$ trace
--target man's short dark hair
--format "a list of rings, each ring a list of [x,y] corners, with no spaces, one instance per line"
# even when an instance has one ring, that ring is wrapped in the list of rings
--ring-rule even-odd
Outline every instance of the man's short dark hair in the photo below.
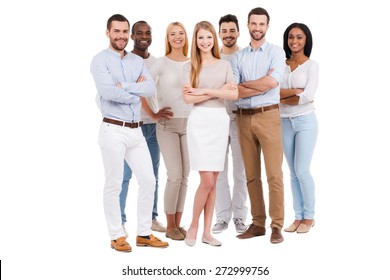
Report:
[[[237,30],[238,32],[239,30],[239,25],[238,20],[236,16],[231,14],[227,14],[227,15],[221,17],[219,21],[219,30],[220,32],[221,25],[222,23],[227,22],[234,22],[236,24]]]
[[[111,24],[113,21],[126,22],[127,22],[130,27],[130,24],[126,17],[122,16],[124,15],[119,14],[115,14],[113,15],[108,19],[107,24],[107,30],[110,30],[111,26]]]

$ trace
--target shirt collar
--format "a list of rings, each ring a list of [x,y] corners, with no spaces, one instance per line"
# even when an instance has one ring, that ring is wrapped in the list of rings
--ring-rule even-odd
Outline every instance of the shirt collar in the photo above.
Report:
[[[249,48],[250,52],[262,51],[266,50],[269,44],[266,40],[261,46],[257,49],[252,48],[250,44],[249,43]]]
[[[119,57],[121,57],[120,53],[119,53],[111,48],[109,47],[107,48],[108,52],[109,52],[117,57],[121,58]],[[125,58],[128,53],[125,49],[124,54],[124,56]]]

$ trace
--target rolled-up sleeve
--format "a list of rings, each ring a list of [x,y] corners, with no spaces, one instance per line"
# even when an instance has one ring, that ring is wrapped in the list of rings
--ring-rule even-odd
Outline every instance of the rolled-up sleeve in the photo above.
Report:
[[[299,93],[298,96],[300,97],[299,102],[299,104],[304,104],[308,103],[313,102],[315,94],[316,91],[318,86],[319,72],[319,64],[313,61],[310,65],[306,70],[307,82],[303,92]]]
[[[126,104],[130,104],[135,101],[139,97],[136,97],[125,90],[120,88],[116,86],[116,82],[113,79],[108,69],[108,67],[105,61],[104,56],[100,55],[101,56],[96,56],[92,59],[90,70],[94,80],[97,89],[99,94],[103,99],[120,103]]]
[[[282,48],[274,48],[273,50],[275,54],[271,56],[272,58],[270,66],[270,69],[273,69],[273,72],[269,75],[274,78],[275,78],[278,83],[280,86],[283,80],[285,69],[285,54]]]

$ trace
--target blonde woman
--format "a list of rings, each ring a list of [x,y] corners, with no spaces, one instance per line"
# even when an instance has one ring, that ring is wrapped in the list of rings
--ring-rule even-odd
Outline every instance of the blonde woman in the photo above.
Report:
[[[167,171],[167,181],[164,196],[164,210],[166,214],[167,224],[166,237],[176,240],[184,240],[186,233],[185,229],[181,226],[181,222],[185,201],[187,191],[189,170],[189,163],[187,147],[187,135],[186,130],[188,117],[192,105],[184,103],[182,96],[183,70],[183,66],[190,59],[187,57],[188,51],[188,40],[185,28],[181,22],[171,22],[166,29],[166,47],[165,56],[158,59],[152,66],[150,71],[157,84],[157,95],[158,103],[160,108],[169,107],[173,115],[158,121],[157,126],[157,138]]]
[[[185,102],[193,105],[187,124],[188,146],[190,168],[199,172],[200,178],[200,183],[196,192],[194,200],[192,221],[186,236],[185,243],[190,246],[195,245],[200,215],[204,211],[204,222],[202,242],[214,246],[221,246],[222,243],[211,235],[211,226],[216,194],[216,183],[219,172],[223,170],[224,166],[229,128],[229,119],[224,104],[224,99],[234,100],[238,98],[238,92],[229,61],[220,60],[218,37],[212,24],[206,21],[202,21],[196,24],[193,34],[191,53],[191,61],[184,66],[184,76],[183,97]]]

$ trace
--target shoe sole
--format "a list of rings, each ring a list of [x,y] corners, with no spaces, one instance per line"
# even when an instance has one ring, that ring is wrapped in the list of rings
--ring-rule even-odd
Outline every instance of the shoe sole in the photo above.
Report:
[[[185,236],[184,238],[174,238],[167,236],[166,237],[166,238],[170,238],[172,240],[177,241],[181,241],[185,240]]]
[[[212,233],[217,234],[222,232],[228,229],[226,228],[227,229],[217,230],[219,231],[215,230],[212,230]]]
[[[239,239],[248,239],[261,236],[265,236],[265,232],[264,234],[256,235],[245,237],[243,237],[239,235],[235,236]]]
[[[112,244],[111,247],[111,248],[119,252],[127,253],[132,252],[132,249],[126,250],[120,250],[116,249]]]
[[[203,241],[202,239],[202,243],[215,247],[218,247],[222,246],[222,243],[215,244],[211,242]]]
[[[136,243],[136,246],[142,247],[146,247],[159,248],[166,248],[170,245],[162,246],[155,246],[148,244],[140,243]]]
[[[235,227],[237,233],[244,233],[247,229],[247,228],[245,225],[243,229],[237,229],[239,228]]]
[[[150,228],[153,230],[151,231],[162,232],[166,232],[166,230],[162,229],[156,229]]]

